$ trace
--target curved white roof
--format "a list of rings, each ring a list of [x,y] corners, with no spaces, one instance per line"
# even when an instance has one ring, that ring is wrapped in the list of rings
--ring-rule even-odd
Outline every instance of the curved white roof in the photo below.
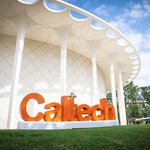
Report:
[[[48,0],[59,5],[53,5],[54,10],[50,8],[50,4],[45,0],[37,1],[39,0],[0,0],[0,34],[16,36],[17,34],[17,28],[19,24],[19,19],[23,18],[24,22],[28,22],[28,26],[26,36],[27,39],[35,40],[53,44],[59,46],[60,46],[60,32],[68,32],[68,49],[76,52],[90,59],[92,58],[93,51],[96,51],[97,60],[97,64],[101,69],[104,75],[107,91],[110,87],[110,82],[109,63],[111,59],[115,64],[115,71],[121,70],[123,76],[123,80],[124,84],[131,82],[137,75],[140,69],[140,59],[138,54],[135,48],[130,42],[122,33],[112,26],[103,20],[92,14],[88,12],[77,7],[67,3],[60,0]],[[80,13],[76,16],[81,16],[80,19],[75,17],[75,13]]]

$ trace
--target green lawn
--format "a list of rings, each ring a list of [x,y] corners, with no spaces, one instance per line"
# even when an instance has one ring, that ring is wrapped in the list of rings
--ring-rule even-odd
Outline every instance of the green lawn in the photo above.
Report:
[[[63,149],[70,150],[124,150],[149,150],[150,148],[150,124],[148,125],[141,125],[123,126],[113,127],[99,128],[83,129],[61,130],[0,130],[0,150],[13,149],[18,150],[22,150],[22,149],[26,150],[31,149],[35,150],[39,149],[43,150],[47,149],[50,150],[54,149],[55,150],[65,150]]]

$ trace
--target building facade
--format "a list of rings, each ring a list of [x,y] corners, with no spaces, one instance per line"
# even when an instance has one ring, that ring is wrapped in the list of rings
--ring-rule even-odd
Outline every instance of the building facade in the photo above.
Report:
[[[116,115],[119,110],[120,122],[121,125],[126,125],[126,116],[123,90],[123,86],[132,81],[137,75],[140,69],[140,60],[136,50],[127,38],[119,31],[103,20],[86,11],[59,0],[46,0],[42,1],[34,0],[0,0],[0,70],[1,70],[0,77],[0,129],[12,129],[17,128],[17,123],[22,120],[19,111],[19,105],[24,96],[34,92],[42,94],[47,102],[60,102],[61,95],[69,95],[72,93],[76,95],[75,102],[78,104],[84,104],[93,105],[99,103],[99,99],[105,97],[108,91],[112,91],[112,101],[116,111]],[[38,110],[43,110],[43,106],[37,106],[36,102],[32,101],[28,104],[29,114],[36,114]],[[117,111],[117,102],[119,107]],[[118,96],[116,96],[116,90]]]

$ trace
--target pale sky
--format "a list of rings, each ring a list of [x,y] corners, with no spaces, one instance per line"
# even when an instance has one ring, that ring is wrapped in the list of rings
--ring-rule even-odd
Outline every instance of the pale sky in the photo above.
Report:
[[[131,42],[136,48],[139,53],[141,60],[141,69],[139,74],[133,82],[139,86],[146,86],[150,85],[150,0],[63,0],[65,1],[79,7],[84,9],[92,13],[106,21],[111,24],[125,34]]]

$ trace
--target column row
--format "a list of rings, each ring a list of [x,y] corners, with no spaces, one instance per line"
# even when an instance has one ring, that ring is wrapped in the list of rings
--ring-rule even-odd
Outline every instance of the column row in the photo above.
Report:
[[[14,61],[13,71],[11,87],[11,91],[9,104],[8,117],[7,126],[9,129],[13,129],[14,120],[15,116],[15,104],[17,97],[18,90],[19,78],[20,74],[22,57],[24,44],[25,37],[25,33],[26,29],[24,24],[23,23],[19,25],[17,37],[16,47]],[[67,46],[68,34],[69,34],[67,30],[63,30],[63,32],[58,32],[58,33],[60,36],[61,40],[60,49],[61,53],[60,58],[60,79],[61,95],[66,95],[66,73],[67,53]],[[120,119],[121,125],[126,125],[126,119],[125,106],[124,99],[123,88],[122,75],[120,71],[117,77],[118,77],[118,99],[119,109]],[[115,75],[114,66],[113,62],[110,62],[110,81],[112,96],[112,101],[116,111],[116,119],[118,120],[117,106],[116,89],[115,84],[116,86],[115,79]],[[93,86],[93,99],[98,99],[99,94],[98,96],[97,73],[96,55],[96,51],[93,50],[92,61],[92,66]],[[91,103],[92,105],[92,100]]]
[[[111,85],[112,101],[116,111],[116,118],[118,121],[118,108],[119,106],[119,111],[120,125],[127,125],[126,116],[125,102],[124,95],[123,87],[122,74],[119,69],[118,67],[118,74],[116,74],[116,78],[115,78],[114,63],[111,59],[110,64],[110,79]],[[118,106],[117,108],[117,103],[116,99],[117,101],[116,92],[116,80],[117,78],[117,82],[118,88],[117,87],[118,102]]]

